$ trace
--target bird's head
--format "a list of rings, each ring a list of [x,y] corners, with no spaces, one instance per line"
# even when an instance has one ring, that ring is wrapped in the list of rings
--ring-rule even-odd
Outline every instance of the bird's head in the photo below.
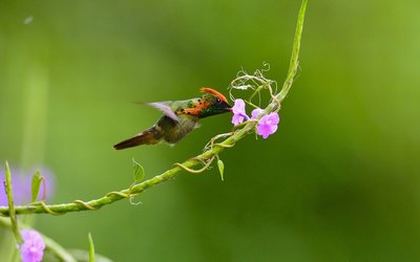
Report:
[[[201,98],[202,107],[199,114],[199,117],[202,118],[210,116],[224,113],[232,111],[231,110],[231,106],[224,95],[216,90],[211,88],[204,87],[199,90],[203,93],[203,94]]]

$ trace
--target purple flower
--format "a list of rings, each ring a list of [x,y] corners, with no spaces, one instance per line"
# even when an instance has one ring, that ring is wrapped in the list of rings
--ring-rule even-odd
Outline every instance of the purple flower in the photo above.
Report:
[[[245,104],[244,100],[240,99],[235,99],[234,104],[232,108],[233,115],[232,120],[232,124],[236,126],[244,122],[244,121],[249,119],[249,118],[246,114],[245,108]]]
[[[259,121],[257,125],[257,134],[261,135],[264,139],[273,134],[277,131],[278,125],[280,120],[279,116],[277,112],[273,112],[271,113],[263,116]]]
[[[45,247],[45,243],[42,237],[37,231],[33,230],[21,230],[21,234],[23,239],[23,244],[20,245],[20,252],[22,260],[22,262],[38,262],[42,261],[44,251]]]
[[[18,205],[25,204],[31,202],[32,190],[32,175],[35,173],[33,169],[29,172],[25,172],[20,169],[12,168],[11,172],[12,176],[12,182],[14,203]],[[40,170],[41,175],[44,177],[44,182],[41,183],[40,190],[38,196],[38,200],[50,199],[54,193],[54,177],[48,169],[42,168]],[[8,206],[7,196],[3,184],[2,184],[5,179],[4,170],[0,170],[0,206]]]

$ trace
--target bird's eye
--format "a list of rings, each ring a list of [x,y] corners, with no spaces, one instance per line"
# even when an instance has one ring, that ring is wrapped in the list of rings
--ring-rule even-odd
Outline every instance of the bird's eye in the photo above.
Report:
[[[221,103],[221,102],[220,98],[217,98],[217,103]]]

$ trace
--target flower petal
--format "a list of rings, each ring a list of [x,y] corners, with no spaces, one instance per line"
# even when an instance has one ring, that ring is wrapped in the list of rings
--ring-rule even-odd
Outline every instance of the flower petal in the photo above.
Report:
[[[239,114],[234,114],[232,118],[232,124],[236,126],[237,125],[241,124],[243,121],[244,123],[245,117]]]
[[[22,260],[24,262],[38,262],[42,261],[43,256],[45,247],[45,243],[42,237],[37,231],[33,230],[26,230],[26,229],[21,231],[21,234],[24,242],[23,243],[20,247],[20,251]]]
[[[260,108],[258,108],[254,109],[251,113],[251,119],[257,119],[259,115],[263,112],[264,112],[264,110]]]
[[[235,114],[246,114],[245,109],[245,104],[244,100],[240,99],[235,99],[234,104],[232,108],[232,112]]]

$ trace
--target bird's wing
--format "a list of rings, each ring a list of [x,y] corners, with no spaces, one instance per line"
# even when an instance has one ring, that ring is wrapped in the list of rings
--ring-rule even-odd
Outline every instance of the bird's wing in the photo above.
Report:
[[[164,115],[168,116],[170,118],[176,121],[180,121],[178,117],[172,109],[170,105],[171,102],[167,101],[163,102],[157,102],[147,103],[147,105],[151,106],[159,110],[164,113]]]

